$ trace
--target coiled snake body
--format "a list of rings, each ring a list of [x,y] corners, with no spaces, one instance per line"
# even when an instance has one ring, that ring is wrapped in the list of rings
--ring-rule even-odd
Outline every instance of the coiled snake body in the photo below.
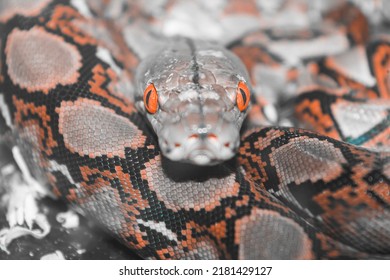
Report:
[[[292,97],[295,113],[292,119],[306,129],[274,126],[272,106],[258,91],[261,81],[252,89],[247,69],[252,80],[256,80],[256,62],[273,71],[283,71],[277,35],[270,34],[269,53],[263,43],[266,32],[254,31],[228,42],[229,48],[241,58],[247,70],[233,54],[211,42],[178,37],[171,38],[171,48],[155,49],[156,55],[147,58],[139,65],[142,55],[136,55],[131,35],[124,39],[122,34],[133,34],[133,29],[121,27],[136,23],[124,18],[117,19],[115,24],[100,15],[104,9],[95,0],[88,9],[85,1],[60,1],[38,0],[24,6],[17,1],[1,3],[0,118],[2,141],[16,143],[24,155],[33,176],[49,186],[52,193],[68,202],[96,221],[143,258],[174,259],[240,259],[384,258],[390,251],[389,174],[389,82],[390,48],[388,38],[382,37],[368,42],[364,32],[367,22],[356,8],[348,6],[349,14],[337,11],[326,14],[330,20],[342,20],[347,55],[321,56],[317,61],[302,55],[307,61],[304,68],[290,67],[286,71],[286,82],[300,84],[300,95]],[[351,60],[356,62],[369,76],[349,74],[348,64]],[[127,7],[131,19],[138,10],[130,0]],[[324,34],[301,34],[303,41]],[[235,6],[234,1],[227,1],[226,15]],[[240,128],[248,111],[249,117],[240,135]],[[133,88],[135,97],[125,96]],[[342,37],[336,31],[335,40]]]

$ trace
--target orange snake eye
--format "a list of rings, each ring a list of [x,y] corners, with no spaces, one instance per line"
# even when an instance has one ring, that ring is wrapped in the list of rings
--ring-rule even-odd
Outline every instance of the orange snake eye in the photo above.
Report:
[[[237,95],[236,100],[237,106],[240,111],[244,111],[248,106],[250,102],[250,91],[245,82],[241,81],[238,83],[237,90]]]
[[[144,98],[143,96],[144,105],[146,109],[150,114],[154,114],[157,112],[158,108],[158,96],[157,91],[153,83],[152,83],[148,85],[144,92]]]

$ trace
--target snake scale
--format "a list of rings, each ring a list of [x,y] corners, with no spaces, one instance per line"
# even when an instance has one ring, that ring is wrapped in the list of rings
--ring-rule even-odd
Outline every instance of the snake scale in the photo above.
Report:
[[[64,200],[103,227],[142,258],[155,259],[293,259],[388,258],[390,251],[390,165],[389,154],[390,41],[387,35],[372,35],[365,15],[355,6],[349,3],[322,11],[319,27],[327,24],[333,28],[317,28],[296,32],[272,27],[247,31],[241,34],[229,30],[227,39],[210,26],[206,28],[212,35],[203,39],[147,33],[147,27],[156,24],[165,16],[185,6],[190,1],[161,1],[149,11],[136,1],[17,0],[0,2],[0,141],[8,147],[19,147],[33,177],[49,188],[51,193]],[[230,1],[215,1],[226,18],[263,18],[254,1]],[[295,2],[285,0],[275,10]],[[284,127],[282,119],[292,121]],[[302,0],[297,8],[305,10]],[[299,60],[289,59],[295,53]],[[323,51],[328,43],[332,47]]]

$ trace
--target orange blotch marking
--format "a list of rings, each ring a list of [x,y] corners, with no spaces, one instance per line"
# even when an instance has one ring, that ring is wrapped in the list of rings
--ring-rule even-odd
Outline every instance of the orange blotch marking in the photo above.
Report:
[[[92,69],[93,77],[88,83],[91,87],[90,92],[104,98],[113,105],[118,107],[125,113],[130,114],[135,112],[134,104],[129,101],[120,93],[116,92],[112,86],[106,86],[107,82],[110,82],[114,84],[117,82],[117,77],[115,73],[112,69],[104,69],[102,65],[98,64]]]
[[[322,250],[326,252],[328,257],[335,258],[339,256],[341,251],[340,248],[338,248],[336,244],[338,244],[332,239],[331,239],[327,236],[321,233],[316,233],[316,237],[319,241],[319,243],[318,244],[321,249]]]
[[[343,70],[338,67],[332,58],[327,58],[325,61],[325,66],[330,70],[334,72],[336,77],[336,81],[340,87],[338,90],[344,89],[346,91],[354,90],[354,97],[359,98],[367,98],[371,99],[378,98],[378,93],[371,89],[366,87],[365,85],[350,78],[346,76],[343,72]]]
[[[230,255],[228,251],[225,243],[223,240],[229,235],[226,221],[221,221],[210,226],[208,230],[209,233],[213,235],[216,239],[217,241],[218,249],[221,251],[229,258]]]
[[[57,5],[52,13],[51,19],[47,22],[46,26],[50,29],[55,30],[59,30],[65,35],[70,37],[77,43],[81,45],[91,44],[92,45],[96,45],[97,43],[96,39],[90,36],[81,30],[78,26],[71,21],[76,20],[86,20],[79,12],[71,7],[62,5]]]
[[[383,45],[378,47],[372,58],[373,66],[375,75],[377,80],[379,92],[381,98],[390,98],[390,45]]]
[[[363,13],[357,7],[349,3],[340,6],[331,11],[325,15],[325,19],[330,20],[340,25],[344,29],[347,34],[351,36],[356,44],[365,44],[369,37],[369,25],[367,20]]]
[[[175,252],[171,250],[169,250],[165,248],[157,250],[156,249],[156,253],[159,257],[159,259],[164,260],[175,259]]]
[[[143,239],[147,234],[139,231],[137,219],[136,215],[140,215],[140,210],[150,207],[149,203],[145,198],[144,200],[139,190],[132,186],[129,174],[125,173],[120,166],[115,166],[115,173],[107,170],[101,171],[95,168],[90,168],[87,166],[81,166],[79,167],[83,180],[80,184],[84,189],[84,193],[83,197],[79,197],[73,190],[67,198],[70,201],[76,201],[77,203],[82,205],[88,197],[98,192],[100,188],[108,186],[112,180],[119,180],[122,190],[130,196],[123,203],[118,192],[115,190],[115,201],[119,204],[121,213],[130,220],[123,225],[120,234],[121,238],[125,241],[128,236],[132,236],[136,241],[127,243],[127,246],[134,249],[139,250],[149,245],[148,241]],[[90,179],[91,177],[95,177],[95,179]]]
[[[321,104],[319,100],[314,100],[304,99],[300,104],[296,105],[295,110],[295,114],[300,120],[305,122],[318,132],[329,137],[340,140],[341,139],[340,135],[337,130],[331,117],[327,114],[322,111]]]
[[[26,103],[22,100],[17,99],[17,97],[13,95],[13,103],[16,110],[14,117],[15,124],[21,128],[27,127],[31,127],[31,122],[33,122],[35,117],[42,122],[42,126],[35,126],[39,127],[39,131],[36,132],[39,137],[39,143],[40,150],[49,156],[53,154],[53,148],[57,147],[58,145],[57,141],[54,139],[52,130],[50,125],[51,119],[50,115],[47,112],[46,106],[37,106],[32,103]],[[28,121],[24,120],[28,117]],[[30,116],[33,115],[33,117]]]
[[[221,222],[211,225],[209,229],[210,233],[212,233],[216,238],[221,239],[226,238],[227,234],[227,229],[226,227],[227,225],[225,221],[221,221]]]

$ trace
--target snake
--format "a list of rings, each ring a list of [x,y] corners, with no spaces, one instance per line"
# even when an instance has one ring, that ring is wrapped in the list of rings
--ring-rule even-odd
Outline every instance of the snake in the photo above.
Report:
[[[322,12],[320,24],[311,29],[298,31],[271,26],[246,30],[242,35],[229,30],[223,36],[207,27],[212,34],[204,37],[159,34],[150,27],[187,5],[190,1],[165,1],[162,7],[154,5],[149,13],[138,1],[21,0],[0,2],[0,143],[9,149],[18,146],[32,176],[54,196],[63,200],[108,231],[123,244],[142,258],[151,259],[387,259],[390,252],[390,136],[390,41],[387,35],[370,36],[370,23],[357,6],[350,3]],[[254,6],[255,1],[220,1],[224,16],[242,20],[243,16],[256,19],[262,16]],[[334,29],[320,29],[326,20]],[[285,3],[273,9],[280,9],[294,1],[276,1]],[[319,42],[327,42],[332,46],[324,50]],[[207,6],[209,12],[215,12],[215,7]],[[169,21],[162,27],[171,30]],[[285,126],[281,120],[290,120]]]

